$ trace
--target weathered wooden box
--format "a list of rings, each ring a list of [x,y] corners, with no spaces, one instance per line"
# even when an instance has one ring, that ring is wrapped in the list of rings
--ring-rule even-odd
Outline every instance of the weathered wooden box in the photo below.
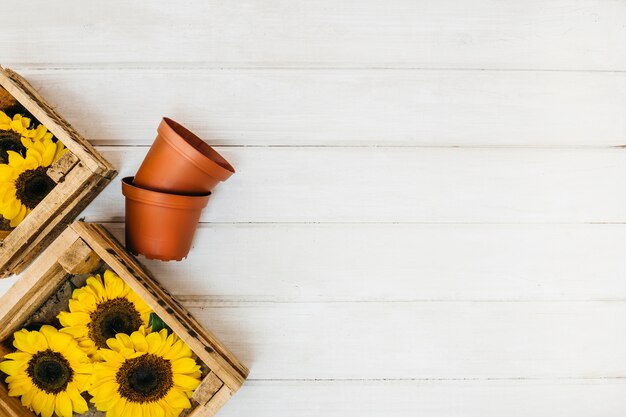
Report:
[[[115,169],[83,138],[46,103],[33,87],[15,72],[0,67],[0,110],[8,116],[26,114],[28,119],[35,125],[44,127],[69,150],[47,168],[47,176],[55,183],[49,192],[24,218],[15,228],[6,226],[0,232],[0,277],[6,277],[23,271],[27,265],[71,223],[75,218],[116,175]],[[14,136],[14,142],[19,141],[22,128],[18,124],[16,128],[5,128],[1,133],[5,136]]]
[[[207,330],[194,319],[150,274],[144,267],[117,242],[101,225],[81,222],[76,222],[69,226],[62,233],[25,272],[21,278],[0,300],[0,355],[3,356],[13,350],[10,341],[13,333],[28,323],[41,308],[71,277],[102,270],[103,266],[116,272],[192,350],[205,369],[201,383],[194,393],[192,399],[193,408],[186,416],[199,417],[213,416],[241,386],[248,374],[248,370]],[[8,389],[3,378],[0,382],[0,407],[3,416],[16,417],[35,417],[34,413],[22,406],[18,398],[8,396]]]

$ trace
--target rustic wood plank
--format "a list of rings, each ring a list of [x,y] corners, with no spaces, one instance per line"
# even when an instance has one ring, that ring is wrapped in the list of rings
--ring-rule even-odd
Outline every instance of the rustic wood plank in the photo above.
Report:
[[[233,417],[253,415],[259,417],[293,416],[306,417],[344,417],[348,416],[377,417],[390,414],[391,408],[394,417],[500,417],[504,416],[523,417],[533,416],[550,417],[622,417],[626,412],[624,397],[626,393],[626,384],[622,379],[576,380],[546,380],[444,381],[431,380],[395,381],[250,381],[238,392],[236,400],[230,402],[220,411],[219,417]]]
[[[160,286],[154,280],[135,259],[126,252],[105,230],[98,226],[80,222],[76,222],[71,226],[105,263],[111,267],[170,327],[219,378],[235,392],[242,385],[248,373],[247,369],[206,330],[196,325],[192,316],[175,302],[173,298]],[[211,340],[204,336],[211,335]]]
[[[622,183],[626,175],[626,149],[444,149],[384,148],[216,148],[237,168],[237,173],[225,183],[216,188],[202,216],[202,221],[219,222],[338,222],[361,223],[543,223],[626,222],[626,189]],[[124,215],[121,186],[117,183],[106,189],[83,214],[88,221],[121,221]],[[148,148],[128,147],[99,147],[104,156],[120,168],[121,176],[134,175]]]
[[[245,362],[251,365],[250,379],[433,379],[621,378],[626,373],[626,336],[622,330],[626,313],[626,302],[354,302],[350,303],[228,302],[207,301],[184,304]]]
[[[60,284],[69,274],[58,264],[57,259],[64,254],[66,250],[76,242],[78,236],[72,229],[67,229],[47,248],[45,256],[41,256],[35,260],[21,277],[0,299],[0,342],[10,336],[48,297],[50,292]]]
[[[0,276],[5,277],[21,272],[32,260],[38,256],[41,252],[87,205],[109,181],[109,180],[94,174],[80,162],[65,176],[63,181],[56,185],[41,203],[21,222],[19,226],[0,242],[0,264],[2,268]]]
[[[89,273],[95,270],[102,261],[99,257],[82,239],[78,239],[59,257],[57,261],[64,270],[70,274],[84,274]]]
[[[192,301],[198,298],[237,301],[316,301],[393,301],[404,300],[545,301],[626,299],[626,288],[623,277],[626,248],[626,224],[579,225],[575,224],[242,224],[204,224],[197,230],[194,247],[185,262],[164,262],[142,258],[142,262],[163,285],[181,301]],[[124,235],[124,225],[110,223],[105,226],[122,242]]]
[[[19,399],[15,397],[8,397],[8,389],[5,383],[0,383],[0,409],[3,413],[3,417],[36,417],[36,415],[25,407],[23,407]]]
[[[10,69],[0,68],[0,84],[14,97],[41,123],[75,155],[77,156],[81,163],[94,173],[111,179],[115,174],[115,169],[103,158],[96,152],[92,145],[79,134],[58,114],[29,82],[20,75]]]
[[[49,177],[57,183],[64,181],[65,177],[70,171],[79,161],[77,156],[70,152],[66,152],[55,162],[48,168],[46,172]]]
[[[626,6],[622,1],[568,0],[509,2],[482,0],[466,3],[455,0],[424,1],[394,0],[383,2],[368,0],[297,2],[282,0],[256,0],[243,3],[194,1],[161,4],[144,0],[130,3],[119,0],[112,0],[85,8],[75,0],[65,0],[53,3],[42,0],[34,0],[25,7],[6,8],[4,16],[5,34],[2,39],[3,62],[62,65],[125,64],[143,67],[173,63],[192,65],[205,64],[212,67],[375,67],[476,68],[622,70],[626,68],[626,54],[624,49]],[[34,16],[46,16],[36,21],[37,31],[24,22],[31,22]]]
[[[204,406],[217,393],[224,384],[215,373],[209,371],[209,374],[203,379],[201,383],[196,389],[193,394],[192,399],[197,402],[200,406]]]
[[[165,114],[186,125],[211,144],[233,145],[424,146],[610,146],[626,144],[626,74],[598,72],[452,71],[377,70],[214,70],[141,68],[126,70],[104,69],[61,70],[45,68],[22,71],[37,88],[56,105],[58,110],[94,143],[102,145],[149,145],[154,139],[159,121]],[[129,109],[142,109],[134,113],[129,118]],[[118,105],[123,93],[124,106]]]

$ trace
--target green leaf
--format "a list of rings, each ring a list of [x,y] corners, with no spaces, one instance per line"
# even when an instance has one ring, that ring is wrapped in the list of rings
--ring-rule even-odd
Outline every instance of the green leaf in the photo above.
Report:
[[[149,319],[149,326],[151,326],[153,332],[157,332],[163,329],[166,329],[168,334],[171,334],[172,332],[171,328],[159,317],[156,313],[152,312]]]

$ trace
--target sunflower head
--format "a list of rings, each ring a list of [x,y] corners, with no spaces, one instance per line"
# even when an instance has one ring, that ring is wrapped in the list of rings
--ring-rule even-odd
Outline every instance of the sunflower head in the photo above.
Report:
[[[152,309],[117,275],[112,271],[106,270],[103,278],[99,275],[92,276],[87,279],[86,285],[73,291],[72,297],[69,302],[69,312],[62,312],[57,316],[64,328],[60,331],[68,333],[75,337],[84,351],[90,355],[97,357],[97,348],[107,348],[107,340],[115,337],[118,333],[131,334],[142,326],[148,326]]]
[[[15,227],[39,204],[54,187],[55,183],[47,174],[47,168],[61,156],[66,150],[61,142],[53,142],[51,138],[33,143],[32,147],[28,148],[25,157],[14,151],[8,150],[8,164],[0,164],[0,214],[6,219],[10,221],[10,226]]]
[[[103,362],[95,364],[91,387],[89,393],[93,396],[92,401],[98,410],[106,413],[107,417],[119,417],[141,415],[168,417],[176,417],[185,409],[191,407],[190,398],[200,383],[201,369],[189,347],[174,334],[170,334],[164,329],[159,332],[148,333],[144,326],[130,335],[118,334],[107,342],[108,348],[99,350]]]
[[[77,343],[70,335],[58,332],[53,326],[43,325],[39,331],[20,330],[14,334],[14,346],[18,350],[5,356],[6,360],[0,363],[0,370],[9,376],[5,380],[9,387],[9,396],[19,396],[23,405],[43,417],[51,417],[54,412],[61,417],[72,417],[73,412],[80,413],[86,412],[88,408],[87,404],[81,393],[88,389],[92,373],[93,366],[87,355],[78,347]]]

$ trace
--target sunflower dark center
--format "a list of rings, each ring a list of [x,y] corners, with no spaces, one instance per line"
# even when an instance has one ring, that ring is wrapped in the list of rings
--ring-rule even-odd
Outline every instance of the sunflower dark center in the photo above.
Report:
[[[8,164],[8,151],[14,151],[22,155],[25,153],[26,149],[21,142],[21,138],[19,134],[10,130],[8,131],[0,131],[0,163],[4,164]]]
[[[45,392],[55,394],[65,390],[67,386],[72,379],[73,373],[69,363],[62,354],[50,350],[46,350],[35,354],[29,362],[27,372],[34,385]]]
[[[165,397],[169,391],[173,386],[173,374],[171,364],[168,360],[154,354],[144,354],[144,355],[131,359],[125,361],[116,374],[116,379],[119,385],[119,394],[128,400],[139,403],[153,402]]]
[[[135,307],[134,304],[125,298],[116,298],[99,304],[95,311],[90,314],[89,335],[98,347],[103,348],[107,348],[106,341],[110,338],[114,338],[117,333],[130,334],[138,329],[142,324],[141,316]]]
[[[47,175],[45,167],[40,167],[36,169],[24,171],[17,179],[15,183],[16,191],[16,197],[28,208],[33,209],[38,205],[55,186],[55,182]]]

